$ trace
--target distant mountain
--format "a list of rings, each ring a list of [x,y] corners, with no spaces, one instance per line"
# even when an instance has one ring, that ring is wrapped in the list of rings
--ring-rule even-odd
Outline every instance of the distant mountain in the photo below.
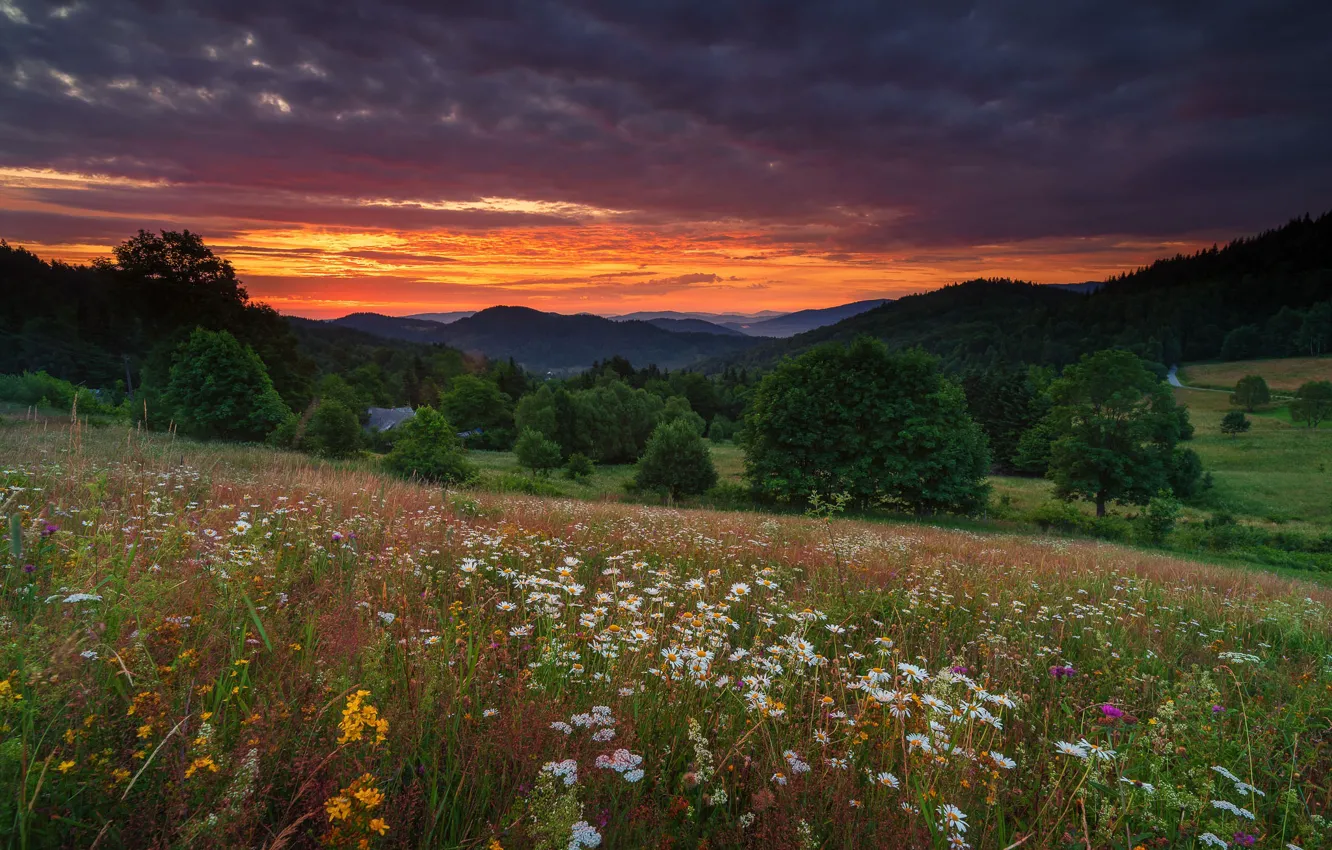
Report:
[[[756,342],[745,337],[710,333],[668,331],[644,321],[616,321],[588,314],[568,316],[519,307],[491,307],[449,324],[363,313],[332,320],[332,324],[352,328],[386,338],[443,344],[470,353],[479,353],[496,360],[511,357],[527,370],[538,373],[573,374],[618,354],[637,365],[655,364],[662,368],[674,369],[692,365],[702,359],[734,354]]]
[[[606,317],[616,321],[649,321],[655,319],[695,319],[717,324],[728,322],[748,323],[778,317],[786,314],[780,311],[764,310],[751,313],[720,313],[668,311],[645,311]]]
[[[843,320],[879,307],[889,302],[890,299],[874,299],[859,301],[828,308],[803,310],[762,321],[740,325],[727,325],[750,336],[786,338],[821,327],[834,324]]]
[[[475,314],[476,311],[454,311],[450,312],[428,313],[414,314],[405,318],[426,320],[444,324],[449,324],[463,318],[469,317]]]
[[[411,317],[396,317],[373,313],[356,313],[328,322],[340,327],[353,329],[379,337],[428,344],[448,342],[442,335],[445,325],[433,320]]]
[[[674,333],[705,333],[729,336],[747,336],[743,332],[727,326],[699,319],[685,319],[655,318],[646,320],[647,323]]]

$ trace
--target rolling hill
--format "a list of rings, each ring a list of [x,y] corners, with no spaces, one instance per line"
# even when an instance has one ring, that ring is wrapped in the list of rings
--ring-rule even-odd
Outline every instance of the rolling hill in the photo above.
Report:
[[[741,325],[728,324],[728,327],[733,327],[750,336],[784,338],[833,324],[843,320],[879,307],[891,299],[872,299],[859,301],[828,308],[802,310],[774,318]]]
[[[717,373],[730,364],[763,371],[781,358],[824,342],[848,342],[861,334],[880,338],[893,347],[919,346],[937,355],[952,369],[983,368],[1003,363],[1063,366],[1092,351],[1113,347],[1131,350],[1148,360],[1162,364],[1215,359],[1223,357],[1291,356],[1310,346],[1332,347],[1332,320],[1324,319],[1332,298],[1332,212],[1315,219],[1303,217],[1274,230],[1195,253],[1164,259],[1098,285],[1039,285],[1004,279],[973,280],[900,299],[825,327],[761,345],[702,365],[703,370]]]
[[[588,314],[567,316],[520,307],[501,306],[489,308],[446,325],[431,321],[359,312],[331,322],[386,338],[447,345],[469,353],[478,353],[494,359],[511,358],[532,373],[574,374],[618,354],[636,364],[672,369],[689,366],[702,360],[736,353],[756,342],[745,337],[715,333],[673,332],[642,321],[616,321]]]
[[[702,333],[742,337],[747,335],[732,327],[698,319],[688,319],[655,318],[646,320],[646,322],[661,329],[676,333]]]

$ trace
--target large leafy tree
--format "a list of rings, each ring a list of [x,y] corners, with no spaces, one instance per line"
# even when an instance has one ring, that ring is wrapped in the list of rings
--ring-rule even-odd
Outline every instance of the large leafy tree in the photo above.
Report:
[[[682,417],[663,422],[653,431],[636,471],[635,483],[642,489],[666,491],[673,500],[682,496],[702,493],[716,484],[718,476],[709,451],[696,424]]]
[[[761,496],[803,504],[813,495],[847,494],[858,508],[881,504],[918,512],[973,511],[986,501],[989,457],[985,435],[968,415],[963,390],[943,377],[936,359],[920,351],[891,352],[877,340],[860,337],[849,346],[825,345],[782,363],[763,380],[755,392],[743,435],[748,479]]]
[[[254,351],[227,332],[196,329],[176,352],[171,365],[164,400],[173,418],[183,433],[205,439],[262,440],[292,414],[274,388],[263,362]]]
[[[252,302],[229,261],[217,257],[200,236],[187,230],[151,232],[144,230],[114,248],[114,259],[98,261],[97,268],[116,281],[119,293],[132,308],[139,331],[147,340],[167,341],[166,350],[174,349],[182,337],[196,327],[228,331],[260,355],[280,395],[291,407],[302,408],[311,396],[315,365],[301,355],[286,320],[270,307]]]
[[[493,449],[507,449],[514,443],[513,400],[499,388],[495,382],[473,375],[461,375],[454,379],[451,388],[440,397],[441,409],[456,428],[464,432],[480,430],[480,435],[468,438],[468,443],[472,448]]]
[[[1269,387],[1264,378],[1258,375],[1250,375],[1240,378],[1230,398],[1231,404],[1242,407],[1251,414],[1258,407],[1269,403],[1271,399]]]
[[[1070,365],[1049,389],[1053,407],[1045,422],[1053,439],[1047,476],[1055,482],[1057,495],[1066,499],[1084,498],[1095,503],[1098,517],[1104,515],[1108,502],[1145,504],[1161,490],[1171,488],[1178,496],[1191,494],[1202,472],[1195,453],[1177,446],[1182,436],[1191,432],[1186,415],[1176,404],[1169,388],[1131,351],[1105,350],[1084,356],[1078,364]]]
[[[1317,428],[1322,421],[1332,415],[1332,381],[1310,381],[1302,385],[1296,392],[1295,397],[1290,404],[1290,412],[1292,420],[1304,423],[1312,428]]]

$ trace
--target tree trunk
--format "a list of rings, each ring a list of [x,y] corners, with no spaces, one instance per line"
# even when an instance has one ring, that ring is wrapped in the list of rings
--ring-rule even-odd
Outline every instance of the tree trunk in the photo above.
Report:
[[[1096,514],[1097,518],[1103,518],[1105,515],[1105,506],[1106,500],[1103,494],[1098,493],[1096,499]]]

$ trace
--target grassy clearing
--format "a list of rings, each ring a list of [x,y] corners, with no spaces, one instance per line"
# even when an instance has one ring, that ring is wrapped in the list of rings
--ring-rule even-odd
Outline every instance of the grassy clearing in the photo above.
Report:
[[[1288,393],[1294,392],[1303,383],[1313,380],[1332,380],[1332,356],[1300,357],[1212,363],[1194,363],[1181,367],[1178,373],[1181,383],[1191,386],[1232,390],[1239,379],[1248,375],[1261,375],[1273,390]]]
[[[614,465],[598,465],[592,476],[580,481],[572,481],[564,477],[561,471],[539,480],[541,488],[550,494],[573,498],[599,500],[616,500],[624,497],[635,473],[635,464],[618,464]],[[530,480],[530,473],[521,467],[513,452],[473,451],[468,453],[468,459],[478,467],[480,475],[476,485],[477,489],[500,492],[517,489],[515,485],[522,486],[520,482]],[[708,446],[722,482],[742,483],[744,455],[740,447],[732,443],[718,444],[709,442]]]
[[[81,433],[22,426],[0,430],[1,512],[19,517],[22,545],[5,545],[3,618],[0,771],[0,832],[11,846],[367,846],[502,848],[591,846],[594,831],[606,847],[1200,847],[1252,834],[1266,846],[1328,847],[1332,793],[1332,593],[1305,584],[1104,545],[904,526],[438,491],[266,449],[201,446],[109,429]]]
[[[1175,390],[1178,401],[1188,405],[1198,433],[1190,445],[1199,453],[1206,469],[1214,475],[1215,487],[1204,500],[1208,507],[1223,508],[1268,524],[1292,523],[1309,531],[1322,530],[1332,523],[1332,429],[1312,430],[1271,415],[1252,415],[1252,428],[1248,433],[1232,437],[1221,434],[1218,426],[1223,415],[1233,408],[1222,394],[1190,390]]]

